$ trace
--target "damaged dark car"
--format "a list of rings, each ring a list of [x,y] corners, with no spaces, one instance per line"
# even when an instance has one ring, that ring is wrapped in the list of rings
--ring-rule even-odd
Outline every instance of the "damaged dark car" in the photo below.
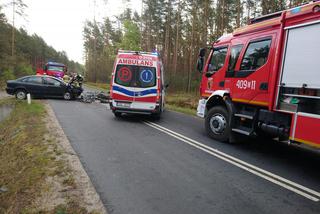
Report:
[[[66,100],[70,100],[75,99],[79,97],[83,91],[82,84],[83,79],[79,74],[73,78],[67,83],[66,83],[59,79],[54,77],[48,76],[43,76],[33,75],[31,76],[27,76],[20,78],[16,80],[11,80],[7,81],[7,85],[6,89],[7,93],[11,95],[15,95],[17,99],[22,100],[26,99],[28,92],[32,97],[51,98],[62,98]]]

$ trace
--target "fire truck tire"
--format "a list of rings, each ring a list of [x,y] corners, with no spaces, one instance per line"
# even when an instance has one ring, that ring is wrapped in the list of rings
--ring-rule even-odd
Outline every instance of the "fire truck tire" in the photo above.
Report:
[[[228,112],[226,108],[222,106],[217,106],[213,107],[209,110],[205,119],[205,128],[208,135],[212,138],[219,141],[226,142],[229,140],[231,129],[229,122],[229,116]]]

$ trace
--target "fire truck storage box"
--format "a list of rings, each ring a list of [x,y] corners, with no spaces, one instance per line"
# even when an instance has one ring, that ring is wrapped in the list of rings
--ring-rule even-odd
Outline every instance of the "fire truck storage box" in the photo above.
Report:
[[[309,114],[305,113],[296,113],[295,118],[292,122],[291,132],[290,136],[291,140],[292,140],[310,145],[319,147],[320,145],[320,130],[319,132],[320,124],[320,116],[318,115]]]
[[[319,66],[320,56],[320,22],[318,21],[311,24],[299,26],[292,27],[287,29],[287,41],[284,56],[282,82],[281,82],[284,87],[298,88],[305,87],[309,88],[320,89],[320,84],[319,80],[320,74]]]

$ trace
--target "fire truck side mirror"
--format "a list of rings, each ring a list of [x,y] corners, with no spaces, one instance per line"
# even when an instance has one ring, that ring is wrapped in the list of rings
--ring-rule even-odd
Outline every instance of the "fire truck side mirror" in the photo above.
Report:
[[[199,57],[205,57],[206,52],[206,48],[201,48],[199,52]]]
[[[200,55],[197,61],[197,69],[201,74],[204,66],[204,57],[200,57]]]
[[[197,62],[197,70],[201,73],[202,73],[204,66],[204,59],[206,52],[206,48],[201,48],[199,52],[199,56]]]

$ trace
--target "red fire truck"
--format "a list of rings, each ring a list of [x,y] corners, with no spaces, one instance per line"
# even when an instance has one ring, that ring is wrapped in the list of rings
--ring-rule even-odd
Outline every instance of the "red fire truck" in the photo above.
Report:
[[[283,141],[307,144],[316,147],[320,147],[320,30],[320,1],[313,1],[307,4],[291,9],[275,13],[250,20],[249,25],[236,30],[231,34],[222,37],[212,45],[207,61],[204,60],[206,49],[200,50],[197,68],[202,74],[202,80],[200,88],[201,99],[198,106],[197,115],[205,118],[205,128],[209,136],[219,141],[236,141],[238,137],[242,135],[251,136],[264,135]]]
[[[37,75],[47,75],[57,77],[62,79],[67,71],[67,66],[61,63],[51,62],[49,62],[45,64],[46,65],[42,67],[44,68],[38,68],[37,71],[36,70]]]

